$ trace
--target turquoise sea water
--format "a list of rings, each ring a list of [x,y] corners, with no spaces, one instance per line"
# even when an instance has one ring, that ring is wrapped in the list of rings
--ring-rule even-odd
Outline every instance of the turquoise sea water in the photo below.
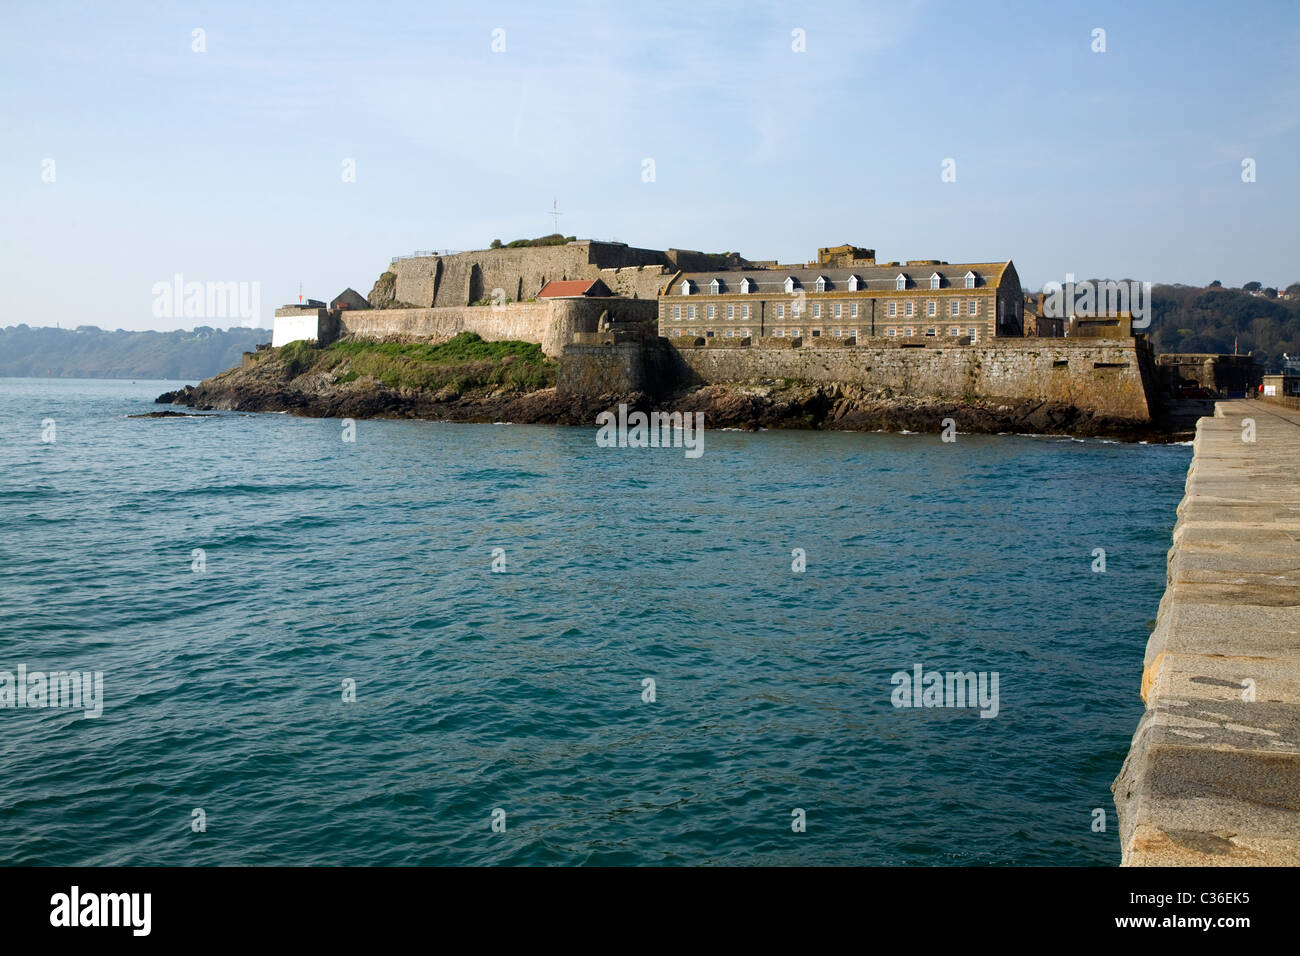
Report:
[[[703,457],[688,461],[679,449],[598,449],[594,429],[360,420],[349,444],[339,421],[230,413],[178,420],[127,419],[172,384],[0,379],[0,669],[103,671],[105,707],[97,720],[66,709],[0,708],[0,864],[1117,864],[1116,823],[1109,790],[1141,711],[1138,690],[1144,644],[1163,589],[1166,551],[1191,449],[1040,438],[791,432],[707,433]],[[999,712],[893,707],[891,674],[914,668],[999,672]],[[1093,548],[1106,549],[1106,573],[1093,573]],[[791,572],[794,548],[806,551],[807,571]],[[1093,808],[1106,810],[1107,831],[1093,832]],[[807,832],[792,832],[794,809],[806,811]],[[42,443],[42,420],[54,419],[55,442]],[[492,572],[493,548],[504,548],[505,572]],[[655,701],[643,702],[643,678],[655,680]],[[492,832],[493,810],[505,811],[505,832]],[[191,829],[195,808],[206,814],[206,832]]]

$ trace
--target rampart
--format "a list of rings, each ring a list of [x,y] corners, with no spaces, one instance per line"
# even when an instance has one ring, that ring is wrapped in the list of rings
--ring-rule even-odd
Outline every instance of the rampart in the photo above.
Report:
[[[654,321],[656,310],[655,300],[635,300],[620,298],[565,298],[494,306],[471,306],[407,309],[344,310],[336,314],[334,331],[326,331],[317,339],[324,342],[345,335],[366,339],[412,338],[435,342],[447,340],[462,332],[473,332],[490,341],[512,340],[539,343],[547,356],[558,357],[576,333],[597,331],[603,315],[614,327]]]
[[[443,255],[417,256],[395,260],[388,269],[395,275],[393,294],[395,301],[421,307],[460,307],[492,297],[494,289],[502,289],[506,298],[520,303],[536,297],[547,281],[572,279],[601,278],[615,294],[632,298],[654,298],[663,284],[680,268],[713,268],[744,265],[745,260],[734,254],[709,254],[679,249],[655,250],[632,247],[622,243],[582,240],[560,245],[492,249]]]

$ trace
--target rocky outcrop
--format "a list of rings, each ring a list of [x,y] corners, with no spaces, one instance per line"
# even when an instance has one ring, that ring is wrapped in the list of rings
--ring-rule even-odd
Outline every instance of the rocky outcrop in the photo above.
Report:
[[[396,307],[396,274],[391,271],[386,271],[379,276],[367,298],[371,308],[378,309],[388,309]]]

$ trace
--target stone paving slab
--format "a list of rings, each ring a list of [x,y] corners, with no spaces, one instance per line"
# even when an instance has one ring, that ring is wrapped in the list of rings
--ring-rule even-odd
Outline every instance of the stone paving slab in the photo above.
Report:
[[[1262,401],[1217,402],[1215,416],[1198,421],[1194,452],[1168,558],[1168,584],[1146,652],[1140,692],[1147,706],[1124,764],[1112,787],[1118,812],[1123,865],[1300,865],[1300,412]],[[1243,419],[1254,421],[1254,442],[1247,441]]]

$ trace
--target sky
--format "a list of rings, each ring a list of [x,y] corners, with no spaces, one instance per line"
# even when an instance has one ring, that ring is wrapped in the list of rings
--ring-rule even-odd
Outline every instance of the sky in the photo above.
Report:
[[[328,300],[349,285],[365,295],[393,257],[417,250],[466,249],[553,232],[553,203],[564,234],[804,263],[822,246],[850,243],[875,249],[881,261],[931,257],[952,262],[1013,260],[1026,288],[1074,275],[1160,282],[1288,285],[1300,278],[1300,2],[1113,2],[653,3],[71,3],[6,1],[0,12],[0,275],[7,307],[0,323],[138,329],[271,324],[274,307],[303,295]],[[241,283],[251,307],[216,316],[167,315],[176,275],[185,283]]]

